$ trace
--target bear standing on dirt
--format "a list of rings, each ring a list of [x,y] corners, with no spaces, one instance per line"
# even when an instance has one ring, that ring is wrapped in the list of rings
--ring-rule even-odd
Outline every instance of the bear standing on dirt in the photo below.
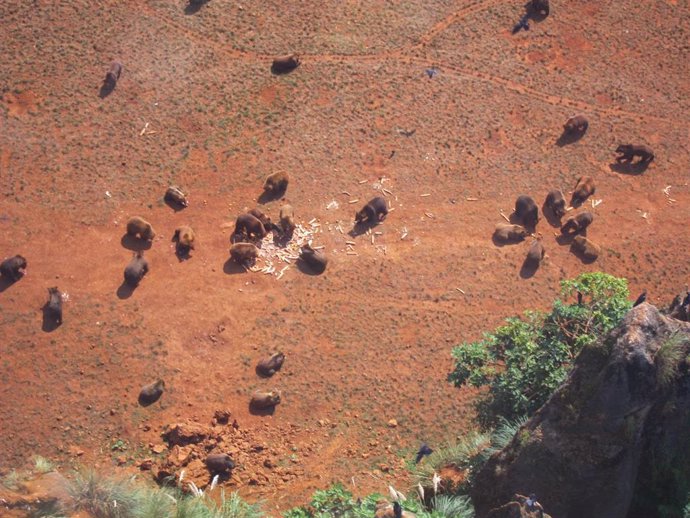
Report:
[[[388,213],[388,209],[386,201],[383,197],[376,197],[371,200],[359,211],[355,214],[355,224],[364,223],[374,225],[385,219]]]
[[[127,234],[133,237],[148,241],[152,241],[155,237],[155,233],[151,224],[139,216],[136,216],[129,219],[127,223]]]
[[[0,264],[0,275],[4,278],[10,280],[11,282],[15,282],[22,278],[26,273],[27,261],[22,255],[16,255],[16,256],[3,260]]]
[[[149,269],[148,261],[143,256],[143,251],[138,251],[124,270],[124,282],[131,287],[136,287],[147,273]]]

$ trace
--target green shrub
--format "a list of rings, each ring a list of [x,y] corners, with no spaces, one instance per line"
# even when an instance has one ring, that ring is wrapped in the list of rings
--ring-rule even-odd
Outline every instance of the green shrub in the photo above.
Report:
[[[70,486],[69,491],[73,499],[75,510],[85,510],[95,518],[128,518],[136,516],[136,512],[140,506],[144,495],[142,489],[135,486],[132,479],[112,477],[105,477],[92,470],[76,474],[74,482]]]
[[[531,414],[541,406],[566,377],[576,356],[585,347],[593,344],[617,325],[631,306],[628,297],[627,281],[602,273],[587,273],[561,283],[561,298],[555,301],[550,313],[526,311],[523,318],[507,318],[506,324],[487,334],[479,342],[463,343],[451,351],[456,364],[448,379],[457,386],[467,384],[478,386],[489,385],[488,394],[477,402],[481,422],[487,426],[495,425],[500,416],[510,419]],[[579,291],[583,297],[582,305],[572,301]]]
[[[682,333],[674,332],[665,339],[656,353],[654,359],[656,370],[657,383],[663,388],[667,387],[676,379],[680,365],[681,360],[685,355],[684,346],[687,339]]]
[[[475,518],[474,508],[469,497],[460,495],[456,496],[446,495],[440,495],[433,498],[432,503],[432,516],[442,518]]]
[[[42,474],[48,473],[54,471],[54,465],[48,460],[41,456],[38,455],[33,457],[34,463],[34,472]]]

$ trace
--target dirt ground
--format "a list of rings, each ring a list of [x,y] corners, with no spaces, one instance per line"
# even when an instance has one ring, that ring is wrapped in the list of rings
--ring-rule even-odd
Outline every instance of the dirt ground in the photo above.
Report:
[[[510,31],[524,11],[521,0],[452,1],[448,0],[301,2],[212,0],[195,11],[182,0],[71,2],[9,0],[0,4],[0,257],[21,253],[29,259],[28,276],[0,292],[0,468],[22,468],[38,453],[67,467],[95,464],[108,471],[118,464],[133,470],[160,443],[162,426],[187,419],[209,425],[215,410],[228,409],[253,446],[226,486],[279,510],[304,502],[312,491],[339,479],[357,494],[408,484],[405,466],[422,440],[437,446],[475,427],[470,389],[457,390],[446,382],[452,344],[473,339],[525,308],[547,308],[562,279],[597,270],[629,278],[633,297],[646,287],[651,302],[665,304],[688,282],[690,117],[690,9],[687,1],[552,1],[552,15],[513,36]],[[292,178],[286,196],[302,224],[321,223],[313,243],[324,246],[331,263],[323,276],[306,275],[293,266],[281,278],[261,273],[239,273],[228,265],[229,221],[256,204],[265,175],[286,170]],[[587,235],[604,249],[596,263],[585,264],[554,240],[554,230],[544,219],[539,225],[548,257],[531,277],[521,267],[530,242],[497,248],[490,235],[519,194],[530,194],[541,204],[550,188],[570,191],[579,175],[591,175],[597,183],[595,219]],[[146,255],[152,269],[131,296],[121,294],[122,272],[133,253],[121,244],[127,218],[136,214],[151,221],[158,234]],[[385,195],[393,210],[374,235],[349,236],[355,210],[374,195]],[[645,173],[631,174],[612,166],[617,144],[645,143],[657,156]],[[52,285],[67,293],[62,327],[43,332],[41,307]],[[254,389],[280,389],[284,398],[273,416],[251,415],[247,404]],[[170,238],[179,224],[190,224],[198,234],[198,246],[188,261],[177,261]],[[586,114],[590,128],[579,142],[557,146],[563,123],[576,112]],[[256,377],[255,361],[276,349],[286,353],[285,368],[270,380]],[[136,404],[139,388],[161,376],[168,387],[160,402],[144,409]],[[190,193],[190,207],[177,213],[161,200],[167,185],[178,184]],[[270,74],[273,56],[298,51],[303,63],[289,75]],[[110,96],[99,96],[102,78],[114,58],[125,64],[122,76]],[[261,205],[275,219],[283,200]]]

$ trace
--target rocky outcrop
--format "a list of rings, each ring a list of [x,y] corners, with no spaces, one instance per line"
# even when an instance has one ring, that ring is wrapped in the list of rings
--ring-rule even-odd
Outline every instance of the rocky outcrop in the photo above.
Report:
[[[556,518],[602,517],[619,518],[656,515],[641,496],[658,483],[657,473],[675,473],[677,483],[690,473],[690,435],[687,431],[690,420],[690,376],[686,359],[689,351],[690,325],[663,315],[654,306],[644,303],[630,310],[619,327],[598,344],[585,348],[578,357],[569,378],[519,431],[509,445],[490,459],[477,474],[471,494],[478,516],[484,516],[510,499],[515,492],[538,494],[540,503]]]

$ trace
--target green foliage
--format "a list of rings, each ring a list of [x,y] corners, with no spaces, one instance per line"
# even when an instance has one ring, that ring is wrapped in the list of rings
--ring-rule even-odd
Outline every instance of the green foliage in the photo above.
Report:
[[[654,358],[657,382],[661,387],[666,388],[674,381],[677,376],[681,361],[685,355],[684,346],[687,340],[683,334],[678,332],[674,332],[665,339],[656,353]]]
[[[216,503],[213,499],[208,498],[204,499],[204,503],[210,512],[209,518],[261,518],[264,514],[261,508],[260,504],[250,504],[246,502],[240,497],[238,492],[232,492],[228,498],[225,493],[221,492],[220,502]]]
[[[187,495],[178,490],[169,488],[152,488],[135,484],[134,478],[127,479],[111,477],[104,477],[91,471],[77,474],[69,489],[74,501],[74,510],[85,510],[94,518],[262,518],[264,514],[259,504],[250,504],[241,499],[236,491],[227,496],[222,491],[218,502],[206,495],[199,496]]]
[[[93,471],[88,471],[78,474],[68,490],[73,498],[75,510],[85,510],[95,518],[126,518],[133,517],[142,499],[142,491],[135,486],[132,479],[105,477]]]
[[[431,486],[434,473],[438,473],[443,468],[447,466],[454,466],[462,470],[475,471],[485,460],[481,454],[491,446],[491,439],[488,434],[477,432],[470,432],[454,443],[435,448],[432,454],[413,468],[412,473],[418,482],[427,487]]]
[[[371,494],[362,499],[357,499],[340,484],[334,484],[330,489],[315,491],[309,504],[291,509],[282,514],[284,518],[370,518],[374,516],[377,502],[384,497],[379,494]],[[429,511],[422,508],[418,500],[409,496],[402,504],[404,510],[413,513],[419,518],[473,518],[473,509],[467,497],[461,497],[456,501],[452,499],[439,500],[439,505],[443,505],[446,512],[451,513],[458,509],[469,509],[471,513],[465,510],[463,514],[441,514],[433,510]]]
[[[19,487],[21,480],[21,476],[16,470],[12,470],[8,473],[2,477],[2,484],[5,488],[16,491]]]
[[[432,503],[432,516],[442,518],[475,518],[474,508],[468,496],[459,495],[454,496],[448,495],[440,495],[433,498]]]
[[[457,364],[448,379],[456,385],[489,386],[488,394],[478,402],[479,417],[485,425],[494,425],[501,415],[511,420],[524,415],[530,415],[541,406],[566,377],[576,356],[583,348],[593,344],[619,323],[631,306],[628,297],[627,281],[602,273],[587,273],[561,283],[561,298],[554,302],[551,312],[525,312],[523,318],[507,318],[506,324],[485,335],[481,341],[461,344],[453,349],[452,354]],[[583,297],[583,304],[569,303],[579,291]]]
[[[36,455],[33,459],[34,461],[34,472],[42,474],[48,473],[54,470],[54,465],[48,460],[41,456]]]

